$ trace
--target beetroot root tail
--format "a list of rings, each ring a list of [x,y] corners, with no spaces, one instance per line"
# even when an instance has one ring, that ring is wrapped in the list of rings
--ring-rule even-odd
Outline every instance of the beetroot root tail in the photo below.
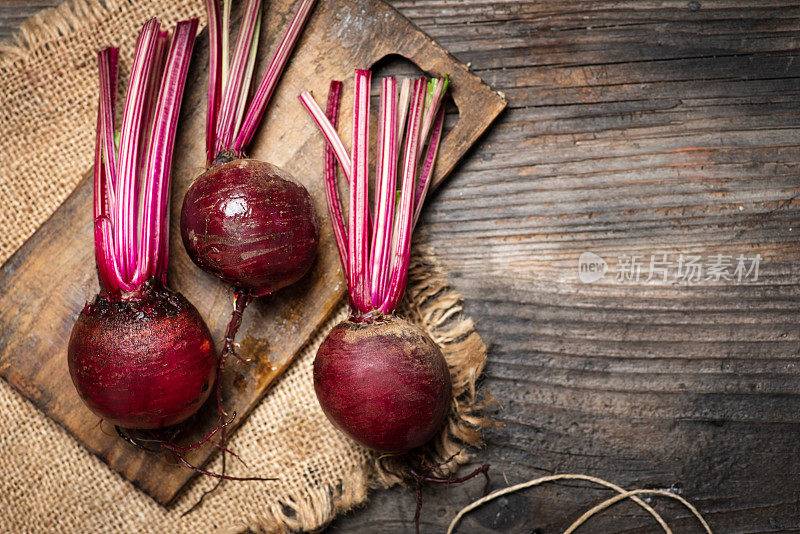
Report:
[[[416,488],[416,506],[414,518],[415,529],[417,534],[420,532],[419,523],[422,506],[422,488],[424,484],[460,484],[466,482],[475,477],[482,474],[485,478],[483,492],[483,496],[487,496],[491,480],[488,473],[490,466],[489,464],[482,465],[463,477],[444,477],[434,476],[430,473],[437,471],[442,464],[420,470],[410,467],[408,469],[408,473],[411,479],[414,480]],[[444,463],[450,462],[447,459]]]

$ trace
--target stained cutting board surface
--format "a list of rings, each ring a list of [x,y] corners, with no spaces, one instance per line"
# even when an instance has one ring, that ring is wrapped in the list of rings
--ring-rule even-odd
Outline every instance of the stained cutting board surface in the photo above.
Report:
[[[248,309],[239,334],[243,356],[254,358],[253,366],[229,365],[223,380],[227,409],[238,412],[237,425],[241,423],[340,301],[345,290],[325,205],[321,176],[322,140],[295,97],[306,88],[323,104],[331,78],[346,81],[340,133],[346,141],[350,136],[352,70],[369,67],[392,53],[407,58],[429,74],[447,73],[452,79],[452,97],[459,116],[442,141],[434,183],[439,184],[504,107],[504,100],[397,12],[379,0],[319,0],[250,150],[250,156],[282,166],[307,187],[314,199],[321,226],[320,251],[312,271],[296,285],[254,302]],[[114,469],[162,504],[170,503],[194,474],[123,443],[82,404],[71,382],[66,362],[66,346],[72,326],[84,303],[97,292],[91,225],[91,172],[87,175],[70,197],[17,253],[0,268],[0,375]],[[177,214],[185,191],[193,179],[203,171],[207,64],[207,39],[199,37],[187,85],[174,159],[172,211]],[[231,296],[228,287],[195,267],[185,253],[176,227],[178,216],[172,216],[169,283],[194,303],[206,320],[216,340],[221,340],[231,309]],[[262,72],[296,1],[292,0],[271,1],[264,16],[259,62]],[[209,405],[198,414],[184,439],[188,442],[206,433],[217,422]],[[213,452],[204,448],[186,456],[191,462],[203,465]]]

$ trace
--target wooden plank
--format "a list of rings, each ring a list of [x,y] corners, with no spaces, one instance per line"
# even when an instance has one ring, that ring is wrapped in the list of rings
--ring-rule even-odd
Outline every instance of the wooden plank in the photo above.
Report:
[[[256,301],[247,311],[239,336],[244,356],[258,359],[252,368],[233,363],[224,377],[226,407],[239,413],[238,425],[248,414],[340,300],[345,290],[326,213],[321,176],[321,139],[295,99],[300,90],[309,89],[322,99],[332,78],[347,80],[344,91],[350,92],[353,68],[367,68],[388,54],[400,54],[426,70],[449,74],[453,81],[453,98],[462,115],[443,141],[435,181],[439,184],[505,105],[505,101],[394,10],[378,0],[319,1],[251,149],[251,156],[284,167],[310,190],[321,222],[321,247],[312,273],[296,285]],[[66,345],[73,322],[86,301],[96,292],[91,231],[91,183],[85,178],[73,194],[26,244],[0,270],[0,374],[107,463],[162,504],[172,500],[193,474],[178,466],[170,466],[128,446],[99,426],[98,420],[79,400],[69,377],[66,362]],[[207,49],[204,36],[198,42],[184,102],[174,161],[172,211],[177,214],[186,188],[203,169]],[[230,314],[231,298],[225,286],[195,267],[184,252],[173,216],[170,267],[171,284],[197,306],[219,341]],[[295,1],[270,2],[264,25],[261,47],[262,70]],[[215,425],[212,408],[201,412],[186,439],[192,441]],[[207,449],[188,456],[191,462],[202,465],[212,452]],[[352,112],[350,99],[344,100],[343,116]],[[341,130],[345,138],[349,137],[348,125]]]
[[[573,1],[397,0],[392,4],[510,100],[508,109],[459,167],[421,219],[419,241],[433,247],[491,351],[483,385],[499,401],[489,414],[503,425],[486,431],[487,444],[473,461],[492,464],[493,489],[551,473],[580,472],[602,477],[627,487],[672,488],[699,507],[716,533],[797,532],[800,459],[800,298],[800,179],[800,59],[798,51],[800,6],[790,2],[699,1],[700,9],[692,12],[687,1]],[[683,252],[763,255],[759,280],[744,283],[656,284],[580,283],[577,277],[577,256],[590,249],[615,264],[621,253]],[[458,533],[560,533],[583,512],[611,495],[581,482],[531,488],[469,514]],[[328,533],[413,533],[414,497],[404,488],[374,493],[368,506],[333,522]],[[481,495],[482,482],[424,491],[422,532],[442,532],[459,508]],[[653,519],[631,503],[623,503],[594,518],[577,532],[660,533]],[[689,513],[662,498],[651,501],[677,533],[702,532]]]

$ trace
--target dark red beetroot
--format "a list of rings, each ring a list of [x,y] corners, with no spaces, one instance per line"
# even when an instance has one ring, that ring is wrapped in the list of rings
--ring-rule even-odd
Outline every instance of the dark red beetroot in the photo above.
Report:
[[[210,394],[216,371],[217,357],[210,333],[195,307],[180,294],[166,288],[156,279],[151,279],[143,288],[138,300],[111,301],[102,293],[85,306],[73,328],[68,348],[70,374],[80,396],[93,412],[110,423],[126,428],[155,429],[180,423],[195,413]]]
[[[334,425],[362,445],[383,452],[397,453],[391,456],[405,466],[405,475],[417,485],[417,509],[414,520],[418,532],[423,484],[464,482],[481,473],[488,477],[486,465],[461,478],[446,477],[437,466],[414,465],[413,455],[402,454],[425,444],[439,432],[447,417],[452,397],[452,386],[448,366],[438,346],[424,331],[393,315],[405,290],[410,258],[411,237],[432,176],[444,119],[442,99],[449,82],[447,78],[404,80],[398,90],[396,79],[388,77],[381,80],[374,210],[369,206],[369,134],[371,71],[356,69],[354,79],[354,113],[351,155],[347,152],[336,130],[342,82],[331,82],[326,113],[306,90],[298,97],[325,137],[323,172],[328,210],[348,289],[352,317],[333,328],[319,347],[314,364],[315,391],[323,411]],[[336,175],[337,160],[350,184],[348,226],[344,225]],[[399,199],[397,195],[399,161],[403,161]]]
[[[230,9],[222,13],[219,0],[206,0],[209,28],[209,88],[207,97],[206,162],[208,169],[190,187],[184,199],[181,215],[181,233],[186,250],[195,264],[234,287],[234,312],[227,329],[220,367],[221,373],[228,354],[234,353],[234,340],[246,307],[253,298],[268,294],[297,281],[310,269],[316,254],[318,239],[316,216],[310,194],[286,172],[271,164],[245,158],[245,152],[255,133],[281,75],[316,0],[300,0],[293,17],[254,94],[249,98],[260,30],[261,0],[247,0],[233,51],[228,51],[229,40],[223,34],[230,21],[222,21],[223,16],[230,16]],[[223,60],[230,58],[230,64],[222,65]]]
[[[100,93],[95,154],[93,211],[96,262],[101,291],[92,303],[85,306],[73,328],[68,347],[68,365],[76,389],[89,408],[105,420],[125,428],[155,429],[176,424],[194,414],[210,394],[218,361],[210,333],[196,309],[185,298],[166,287],[170,170],[179,108],[199,20],[178,22],[171,40],[155,18],[145,24],[138,40],[117,150],[114,125],[118,51],[110,47],[98,53]]]
[[[316,394],[325,413],[335,426],[366,447],[385,452],[400,452],[421,446],[433,437],[441,427],[449,411],[452,392],[448,367],[439,347],[424,331],[399,317],[388,315],[378,315],[359,320],[351,318],[333,328],[318,350],[314,364],[314,382]]]
[[[326,113],[305,90],[299,98],[324,135],[323,172],[328,210],[348,289],[352,317],[333,328],[319,347],[314,364],[314,386],[321,408],[335,426],[366,447],[389,453],[405,467],[405,475],[417,485],[417,508],[414,521],[419,533],[419,517],[422,501],[421,484],[464,482],[481,473],[488,478],[486,465],[461,478],[446,477],[437,466],[414,465],[413,455],[402,454],[422,446],[440,431],[448,415],[453,393],[448,365],[436,343],[421,329],[393,315],[405,291],[410,258],[411,237],[432,176],[444,119],[442,99],[449,82],[447,78],[404,80],[398,90],[396,80],[390,76],[381,81],[374,210],[369,206],[369,131],[371,71],[356,69],[354,79],[354,109],[352,154],[348,154],[336,131],[342,82],[331,82]],[[350,184],[348,224],[345,229],[336,177],[337,160]],[[397,199],[398,167],[401,160],[400,195]]]
[[[399,104],[395,78],[383,78],[381,87],[374,218],[368,202],[369,180],[368,157],[371,71],[355,70],[352,156],[348,155],[335,130],[342,83],[331,82],[327,113],[323,113],[309,93],[303,92],[299,98],[325,135],[324,176],[329,213],[347,282],[352,316],[330,332],[318,350],[314,366],[315,391],[323,411],[335,425],[359,443],[379,451],[400,453],[421,446],[439,432],[447,416],[452,398],[452,388],[448,366],[438,346],[425,332],[393,314],[405,290],[413,228],[431,176],[443,120],[441,101],[447,79],[434,79],[429,83],[423,78],[404,81],[399,94],[409,96]],[[339,200],[334,156],[338,161],[350,184],[349,225],[345,228]],[[426,125],[432,128],[427,154],[420,173],[418,167],[425,143]],[[397,199],[397,165],[402,162],[401,192]],[[406,137],[402,159],[398,153],[402,131]],[[407,126],[397,119],[408,115]]]
[[[181,214],[181,233],[184,245],[190,257],[198,266],[255,297],[271,293],[297,281],[305,275],[313,263],[318,245],[318,230],[313,203],[305,187],[294,182],[289,174],[272,164],[248,159],[238,159],[209,169],[192,184],[184,198]]]

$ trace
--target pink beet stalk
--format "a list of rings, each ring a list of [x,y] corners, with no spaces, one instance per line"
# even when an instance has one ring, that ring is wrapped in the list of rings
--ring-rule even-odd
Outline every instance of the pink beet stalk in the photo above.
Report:
[[[388,267],[390,263],[390,248],[392,236],[392,221],[394,216],[398,145],[397,140],[397,86],[395,78],[387,77],[382,80],[381,91],[381,104],[379,116],[379,129],[377,165],[375,197],[376,214],[370,258],[371,274],[371,305],[376,308],[380,307],[385,297]]]
[[[272,58],[253,99],[249,107],[241,130],[237,136],[233,148],[236,153],[242,153],[251,141],[260,122],[282,73],[307,21],[316,0],[301,0],[295,13],[275,53]]]
[[[207,96],[206,145],[207,166],[211,164],[215,156],[216,140],[216,125],[221,96],[222,72],[222,33],[220,7],[218,1],[212,0],[206,0],[206,7],[208,19],[209,37],[209,88]]]
[[[220,153],[228,153],[241,158],[254,136],[287,63],[317,0],[301,0],[289,25],[282,38],[252,99],[247,101],[256,60],[261,20],[262,0],[248,0],[235,46],[230,59],[228,51],[230,20],[230,1],[226,0],[221,10],[219,0],[205,0],[209,23],[209,89],[207,103],[206,150],[209,167]]]
[[[350,192],[349,235],[348,249],[349,253],[349,277],[350,297],[355,308],[364,311],[371,309],[371,300],[368,296],[369,285],[368,254],[368,187],[369,173],[368,162],[371,71],[365,70],[356,70],[355,79],[352,160],[352,175]]]
[[[248,0],[231,61],[230,68],[222,93],[222,97],[216,133],[217,139],[216,148],[218,152],[230,148],[235,135],[235,114],[241,100],[246,98],[249,87],[244,87],[244,82],[248,60],[258,21],[261,16],[261,0]]]
[[[450,80],[446,77],[397,81],[389,76],[381,81],[374,207],[375,219],[371,218],[368,194],[369,174],[368,161],[370,71],[356,70],[354,80],[354,107],[352,153],[348,152],[336,131],[335,121],[336,113],[331,110],[332,102],[338,102],[340,82],[332,82],[327,115],[306,90],[297,97],[325,138],[324,159],[324,178],[329,211],[348,284],[351,305],[354,311],[361,314],[378,313],[389,314],[397,307],[404,293],[410,256],[411,237],[431,181],[444,123],[443,98]],[[334,158],[341,166],[350,186],[350,207],[348,229],[344,228],[335,181]],[[403,147],[399,202],[397,197],[399,153]]]
[[[369,91],[371,75],[369,71],[355,70],[352,154],[348,153],[333,124],[335,117],[331,112],[331,101],[338,101],[339,85],[332,84],[327,116],[306,90],[297,97],[325,138],[324,175],[328,205],[340,255],[347,279],[351,306],[358,314],[391,313],[399,304],[405,290],[411,251],[411,237],[431,181],[444,123],[444,110],[442,103],[449,81],[447,77],[401,81],[398,97],[398,84],[394,78],[386,78],[381,81],[380,107],[378,113],[378,146],[375,193],[375,217],[373,225],[368,198],[369,170],[367,166],[369,141]],[[335,182],[334,155],[350,184],[350,208],[348,230],[344,230]],[[397,167],[401,138],[404,141],[399,203],[396,198]],[[346,234],[347,246],[342,245]]]
[[[412,93],[411,107],[409,113],[404,158],[401,196],[394,231],[394,251],[391,263],[392,271],[384,301],[380,309],[382,313],[390,313],[398,305],[404,291],[410,257],[410,247],[412,230],[414,182],[416,176],[424,100],[425,90],[425,78],[420,78],[415,81]]]
[[[109,48],[99,53],[100,88],[95,175],[95,233],[98,268],[102,284],[111,293],[132,292],[153,275],[164,280],[166,268],[169,179],[180,102],[196,33],[197,19],[181,22],[176,27],[166,63],[164,59],[168,38],[155,18],[145,24],[139,38],[126,100],[118,154],[114,146],[114,116],[118,55],[117,48]]]
[[[336,132],[336,128],[316,102],[308,91],[302,91],[298,97],[301,103],[310,115],[322,133],[328,146],[330,146],[349,184],[351,180],[352,170],[352,163],[351,158],[341,139]]]
[[[344,225],[341,205],[336,178],[336,161],[333,149],[330,144],[326,141],[323,153],[323,167],[326,198],[335,238],[343,270],[347,278],[348,266],[348,244],[347,232]],[[332,81],[330,85],[326,116],[335,130],[337,124],[342,86],[342,81]]]
[[[141,217],[139,259],[133,283],[139,284],[153,276],[163,277],[165,274],[161,260],[168,244],[169,205],[168,201],[171,166],[183,87],[184,87],[197,27],[197,19],[190,23],[180,23],[176,26],[164,72],[150,140],[149,157],[147,163],[147,179],[143,199],[143,213]]]
[[[140,159],[140,146],[143,114],[147,93],[146,89],[156,56],[160,25],[156,19],[152,19],[145,24],[137,42],[136,51],[128,89],[130,97],[126,99],[120,138],[120,145],[117,174],[118,178],[117,191],[117,203],[115,211],[114,239],[116,252],[120,258],[121,268],[124,276],[129,279],[135,269],[136,239],[136,220],[137,212],[135,208],[138,192],[137,176]]]

